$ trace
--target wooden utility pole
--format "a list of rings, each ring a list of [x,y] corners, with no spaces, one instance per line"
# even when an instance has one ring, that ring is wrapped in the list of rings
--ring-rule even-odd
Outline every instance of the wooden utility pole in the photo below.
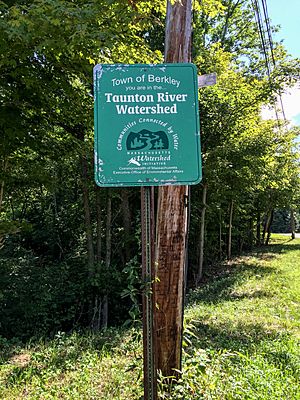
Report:
[[[173,369],[181,369],[181,356],[183,320],[184,286],[187,232],[188,194],[188,186],[165,186],[158,189],[157,223],[156,230],[156,245],[154,259],[156,280],[154,284],[153,295],[155,307],[153,311],[154,325],[155,364],[157,369],[161,371],[164,376],[173,376],[178,374]],[[165,44],[165,63],[183,63],[191,61],[191,49],[192,11],[191,0],[168,1],[167,8]]]

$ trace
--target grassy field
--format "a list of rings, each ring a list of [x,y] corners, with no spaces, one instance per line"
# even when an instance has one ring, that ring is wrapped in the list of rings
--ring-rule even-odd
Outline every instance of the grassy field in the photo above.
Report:
[[[269,246],[234,260],[215,269],[202,287],[190,293],[185,314],[185,331],[182,375],[169,394],[161,378],[160,399],[250,399],[289,400],[300,399],[299,353],[300,333],[300,239],[292,240],[276,235]],[[24,345],[0,338],[0,399],[14,400],[19,399],[109,399],[113,400],[130,399],[142,399],[142,352],[140,330],[109,330],[97,335],[76,332],[70,335],[58,333],[54,339],[33,341]]]

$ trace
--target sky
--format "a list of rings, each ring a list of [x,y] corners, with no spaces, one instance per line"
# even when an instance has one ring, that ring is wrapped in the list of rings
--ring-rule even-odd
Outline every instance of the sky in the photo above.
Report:
[[[272,25],[280,25],[279,33],[273,34],[273,41],[283,41],[283,43],[288,52],[294,57],[300,58],[300,0],[266,0],[267,2],[268,12]],[[285,112],[287,119],[292,121],[294,125],[300,125],[300,82],[294,88],[290,89],[288,93],[284,94],[282,98]]]

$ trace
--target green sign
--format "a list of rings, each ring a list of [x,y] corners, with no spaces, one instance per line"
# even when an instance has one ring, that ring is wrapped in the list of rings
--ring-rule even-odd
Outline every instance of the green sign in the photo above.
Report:
[[[95,123],[95,175],[96,183],[100,186],[136,186],[197,184],[201,179],[200,131],[199,124],[197,71],[193,64],[135,65],[110,65],[98,64],[94,69]]]

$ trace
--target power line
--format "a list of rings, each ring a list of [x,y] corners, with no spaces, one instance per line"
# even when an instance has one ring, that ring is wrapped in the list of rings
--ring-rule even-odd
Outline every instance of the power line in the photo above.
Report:
[[[256,22],[258,27],[262,48],[265,60],[266,66],[267,74],[270,78],[271,71],[268,56],[266,43],[264,30],[262,21],[260,8],[258,2],[258,0],[252,0],[253,7],[254,9]]]
[[[274,48],[271,29],[270,23],[270,19],[268,13],[267,1],[266,0],[262,0],[262,2],[264,13],[267,30],[269,40],[270,48],[271,55],[274,68],[276,67],[276,62],[274,54]],[[279,98],[282,112],[284,120],[286,121],[286,118],[284,109],[283,104],[282,97],[279,93]]]
[[[260,0],[252,0],[252,4],[261,42],[262,46],[262,51],[265,59],[266,69],[270,84],[271,86],[271,75],[272,71],[276,68],[276,61],[274,53],[274,46],[273,42],[271,29],[270,20],[268,13],[268,8],[266,0],[261,0],[261,7],[259,1]],[[278,98],[280,103],[281,112],[284,120],[286,121],[286,118],[282,98],[281,94],[278,94]],[[276,107],[275,108],[275,112],[278,125],[280,124],[280,119]]]

